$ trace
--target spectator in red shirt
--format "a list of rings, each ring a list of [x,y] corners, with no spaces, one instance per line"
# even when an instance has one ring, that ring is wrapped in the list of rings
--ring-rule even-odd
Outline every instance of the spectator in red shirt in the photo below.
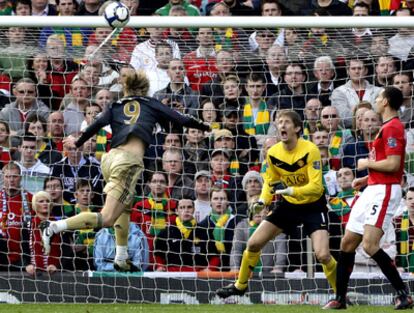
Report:
[[[19,166],[15,162],[11,162],[3,168],[4,185],[0,195],[2,206],[0,216],[1,225],[0,226],[0,270],[5,271],[19,271],[28,263],[29,253],[29,224],[32,218],[31,203],[32,195],[21,188],[21,171]]]
[[[199,28],[196,39],[199,44],[197,49],[185,55],[183,59],[188,79],[189,79],[191,88],[195,91],[200,91],[203,85],[214,79],[217,75],[216,60],[216,54],[214,46],[213,28]]]

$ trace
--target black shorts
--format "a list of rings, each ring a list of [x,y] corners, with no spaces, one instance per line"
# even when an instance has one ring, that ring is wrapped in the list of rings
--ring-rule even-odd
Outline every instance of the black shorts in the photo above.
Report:
[[[314,202],[306,204],[293,204],[287,201],[283,198],[276,202],[276,206],[270,214],[266,218],[267,221],[282,229],[284,233],[288,234],[298,226],[303,225],[305,234],[309,236],[316,230],[324,229],[328,230],[328,220],[327,213],[328,209],[325,194],[321,198]]]

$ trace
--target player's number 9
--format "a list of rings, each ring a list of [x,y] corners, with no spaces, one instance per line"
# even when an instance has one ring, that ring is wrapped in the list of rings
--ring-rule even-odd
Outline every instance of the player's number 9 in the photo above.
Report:
[[[140,115],[140,105],[138,101],[130,101],[124,105],[124,115],[128,118],[124,120],[124,123],[128,125],[135,124],[137,121]]]

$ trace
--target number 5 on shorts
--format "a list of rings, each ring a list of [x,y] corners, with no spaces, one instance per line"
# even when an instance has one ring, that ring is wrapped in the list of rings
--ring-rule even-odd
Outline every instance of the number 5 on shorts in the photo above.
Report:
[[[375,215],[377,213],[378,205],[376,204],[374,204],[371,209],[370,215]]]

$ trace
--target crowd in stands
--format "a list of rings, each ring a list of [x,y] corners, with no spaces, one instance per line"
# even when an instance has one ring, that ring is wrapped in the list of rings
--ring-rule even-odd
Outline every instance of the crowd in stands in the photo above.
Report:
[[[0,156],[1,180],[0,271],[24,271],[28,273],[82,270],[114,271],[115,242],[113,229],[93,229],[63,233],[54,237],[49,255],[44,255],[38,225],[44,219],[58,220],[84,212],[98,212],[104,203],[104,182],[100,167],[101,156],[111,149],[112,129],[105,127],[78,150],[64,145],[63,139],[70,135],[78,136],[109,104],[123,97],[122,82],[126,74],[134,70],[144,70],[150,82],[150,96],[184,114],[190,114],[211,124],[211,132],[158,125],[145,157],[145,170],[136,187],[136,195],[131,211],[128,253],[135,271],[229,271],[238,269],[246,242],[269,211],[251,212],[250,206],[260,195],[268,150],[279,140],[274,122],[278,110],[293,109],[303,118],[303,137],[319,146],[323,162],[324,184],[329,205],[331,245],[333,255],[339,251],[339,242],[353,205],[359,193],[351,187],[352,178],[368,174],[356,170],[357,159],[369,156],[368,143],[374,139],[383,121],[375,111],[376,98],[384,86],[396,86],[405,95],[400,117],[406,126],[407,143],[406,174],[402,184],[407,194],[395,219],[395,229],[385,235],[381,244],[402,270],[414,272],[414,181],[413,79],[414,61],[414,29],[404,28],[390,30],[349,28],[337,29],[312,28],[248,29],[233,28],[143,29],[123,28],[101,48],[97,48],[111,32],[110,28],[34,28],[11,27],[0,30]],[[395,7],[382,7],[384,1],[370,0],[246,0],[120,0],[130,9],[131,15],[176,16],[278,16],[282,15],[355,16],[385,15],[408,16],[414,14],[414,0],[405,0]],[[306,270],[306,244],[301,227],[287,234],[279,235],[264,247],[261,258],[254,271],[278,273]],[[99,0],[0,0],[0,15],[71,16],[89,16],[102,14],[103,3]],[[378,271],[360,248],[355,266],[362,271]]]

